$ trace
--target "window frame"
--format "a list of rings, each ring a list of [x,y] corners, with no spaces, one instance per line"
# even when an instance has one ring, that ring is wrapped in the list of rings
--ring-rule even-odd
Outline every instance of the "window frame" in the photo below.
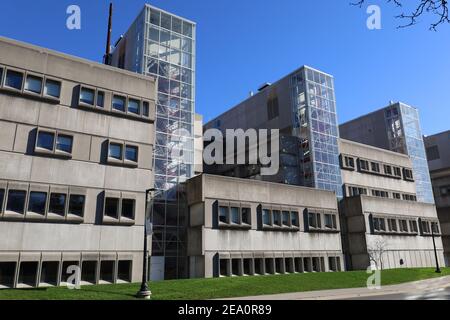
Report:
[[[86,212],[87,198],[87,191],[85,188],[71,187],[70,186],[67,201],[67,209],[66,220],[68,221],[79,222],[83,222],[85,217]],[[84,197],[83,205],[82,210],[82,214],[80,215],[72,213],[71,212],[71,198],[76,196],[83,197]]]
[[[78,106],[86,107],[89,108],[93,108],[97,106],[97,88],[89,86],[84,85],[80,85],[79,89],[78,102]],[[85,102],[81,100],[83,90],[88,90],[92,92],[93,93],[92,104]]]
[[[67,187],[61,187],[51,186],[49,192],[48,202],[47,219],[50,220],[65,220],[67,215],[69,202],[69,188]],[[57,213],[52,210],[51,205],[52,195],[63,195],[65,196],[64,203],[63,214],[62,215]]]
[[[31,220],[45,220],[47,215],[49,203],[49,188],[48,186],[36,185],[30,185],[28,192],[27,198],[27,202],[25,218]],[[30,211],[30,206],[31,194],[33,193],[38,193],[45,194],[45,199],[44,210],[43,214],[34,211]]]
[[[62,92],[63,90],[63,85],[62,81],[53,77],[47,76],[44,77],[43,91],[42,95],[44,98],[60,102]],[[46,88],[47,82],[53,82],[59,84],[59,94],[58,96],[54,96],[49,94],[46,92]]]
[[[124,141],[120,141],[109,139],[107,146],[106,159],[106,163],[113,165],[128,167],[133,168],[137,168],[139,164],[140,146],[136,144],[130,143]],[[110,151],[111,145],[120,146],[121,150],[121,160],[110,156]],[[136,148],[137,161],[130,160],[126,158],[126,152],[127,148]]]
[[[64,131],[60,131],[51,129],[41,128],[37,128],[35,144],[34,149],[34,153],[44,155],[50,155],[65,158],[72,158],[75,138],[73,134]],[[39,135],[42,133],[53,134],[53,146],[52,150],[51,150],[38,146]],[[71,145],[71,153],[58,149],[57,148],[57,141],[60,136],[70,137],[72,142]]]
[[[29,95],[33,96],[40,97],[43,95],[44,89],[44,81],[45,77],[42,75],[35,73],[30,72],[26,72],[24,79],[23,89],[23,93]],[[26,87],[27,81],[29,77],[38,78],[41,80],[40,92],[37,93],[37,92],[26,89]]]
[[[15,92],[22,93],[24,88],[26,72],[23,70],[22,70],[15,68],[10,67],[6,67],[4,70],[3,80],[2,84],[2,88],[12,92]],[[16,88],[8,85],[6,84],[8,76],[8,72],[12,72],[21,74],[22,76],[21,88]]]
[[[29,185],[25,183],[8,183],[7,190],[5,194],[5,198],[3,217],[9,219],[20,220],[24,220],[27,212],[28,198]],[[10,198],[10,193],[13,191],[22,193],[26,194],[25,195],[23,199],[23,208],[22,212],[12,211],[13,210],[8,210],[8,205]]]

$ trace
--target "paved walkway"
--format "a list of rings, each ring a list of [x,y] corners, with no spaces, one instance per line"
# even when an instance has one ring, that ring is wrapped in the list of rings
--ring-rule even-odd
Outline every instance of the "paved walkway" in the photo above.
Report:
[[[388,296],[397,296],[406,299],[413,299],[422,297],[428,292],[442,291],[450,287],[450,276],[439,278],[388,286],[384,286],[380,289],[355,288],[305,292],[291,293],[270,295],[245,297],[230,299],[223,299],[226,300],[339,300],[369,298]]]

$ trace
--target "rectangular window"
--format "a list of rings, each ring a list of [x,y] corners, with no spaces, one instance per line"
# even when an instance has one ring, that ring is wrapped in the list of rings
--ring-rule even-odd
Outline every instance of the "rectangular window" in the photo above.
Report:
[[[407,233],[408,231],[408,224],[406,220],[399,220],[400,231],[403,232]]]
[[[7,211],[15,212],[20,214],[24,214],[25,206],[25,201],[27,193],[26,191],[18,190],[9,190],[8,193],[7,205],[6,210]]]
[[[388,165],[384,165],[384,173],[387,175],[392,175],[392,166]]]
[[[121,216],[128,219],[134,220],[135,216],[135,200],[133,199],[122,199]]]
[[[417,221],[413,220],[410,220],[409,223],[410,228],[410,232],[415,233],[419,232],[418,231]]]
[[[219,209],[219,222],[224,223],[228,223],[228,220],[229,208],[224,206],[220,206]]]
[[[84,217],[84,213],[85,197],[84,195],[70,195],[69,202],[69,206],[68,213],[79,217]]]
[[[235,207],[231,207],[231,223],[236,224],[240,224],[239,213],[239,208]]]
[[[105,201],[105,208],[104,215],[111,218],[118,219],[119,217],[119,199],[117,198],[106,198]]]
[[[5,189],[0,189],[0,213],[1,213],[3,209],[4,197],[5,193]]]
[[[380,173],[380,167],[379,163],[373,162],[371,162],[371,171],[376,173]]]
[[[131,97],[128,101],[128,112],[131,113],[138,115],[140,114],[140,101],[135,99],[131,99]]]
[[[299,227],[299,213],[297,212],[291,212],[291,225],[297,227]]]
[[[150,110],[149,106],[149,102],[145,101],[143,101],[142,105],[143,109],[143,113],[142,111],[144,117],[149,117],[150,111],[148,110]]]
[[[55,134],[50,132],[40,131],[38,133],[37,144],[35,145],[39,148],[44,149],[49,151],[53,151],[54,145],[54,140]]]
[[[317,229],[320,229],[321,227],[321,222],[320,213],[309,213],[308,215],[309,227]]]
[[[97,101],[96,103],[97,107],[103,108],[104,106],[105,93],[102,91],[98,91],[97,94]]]
[[[365,160],[359,159],[360,169],[362,171],[369,171],[369,162]]]
[[[70,154],[72,153],[73,137],[68,135],[60,135],[58,134],[56,141],[56,150]]]
[[[27,75],[25,83],[25,88],[24,86],[25,91],[32,92],[30,93],[40,94],[42,93],[42,89],[43,79],[40,77],[31,75]]]
[[[126,98],[121,96],[114,95],[113,97],[112,104],[113,109],[116,110],[123,112],[125,112],[125,108]]]
[[[28,206],[28,212],[32,212],[43,216],[45,215],[47,199],[47,193],[43,192],[30,192]]]
[[[24,77],[23,73],[11,70],[7,70],[6,74],[5,83],[4,85],[7,87],[17,90],[21,90],[22,89],[23,81],[23,77]]]
[[[121,160],[123,159],[122,150],[123,146],[121,144],[111,143],[110,142],[108,156],[111,158],[119,160]]]
[[[388,219],[389,231],[392,232],[396,232],[398,231],[397,224],[397,220],[395,219]]]
[[[428,221],[422,221],[421,226],[422,224],[422,232],[425,234],[430,234],[431,232],[430,225]]]
[[[243,224],[247,224],[250,225],[251,223],[251,209],[246,207],[242,207],[244,208],[241,208],[242,222]]]
[[[262,216],[263,214],[263,224],[269,226],[271,225],[271,211],[267,209],[263,209]]]
[[[393,196],[393,198],[396,199],[401,199],[401,194],[399,193],[395,193],[394,191]]]
[[[281,212],[278,210],[273,210],[273,224],[277,226],[281,226]]]
[[[125,148],[125,160],[135,162],[137,163],[138,161],[138,147],[134,146],[130,146],[128,144]]]
[[[3,81],[3,76],[4,70],[1,66],[0,69],[0,85],[1,87],[3,83],[2,79]]]
[[[49,212],[60,216],[65,216],[66,198],[67,198],[66,194],[56,193],[51,193],[50,198],[49,208]]]
[[[92,106],[94,105],[95,95],[95,91],[94,89],[86,88],[82,87],[80,93],[80,97],[79,99],[80,103],[86,104]]]
[[[437,222],[431,222],[431,228],[433,232],[435,235],[439,235],[440,234],[439,223]]]
[[[426,152],[428,161],[432,161],[435,160],[440,159],[440,155],[439,148],[438,146],[433,146],[426,148]]]
[[[375,217],[373,218],[374,230],[376,232],[385,232],[386,230],[385,219],[383,218],[379,218]]]
[[[282,211],[282,222],[283,226],[290,226],[290,212],[288,211]]]
[[[413,175],[413,174],[412,170],[404,168],[403,171],[404,179],[408,181],[412,181],[414,180]]]
[[[347,168],[354,169],[355,167],[354,159],[353,157],[345,156],[344,159],[344,164],[345,168]]]
[[[228,276],[228,266],[229,260],[224,259],[220,259],[220,276],[224,277]]]
[[[401,178],[402,177],[401,168],[399,167],[393,167],[394,176],[398,178]]]
[[[55,98],[60,98],[61,88],[61,82],[49,79],[46,79],[45,84],[44,91],[44,95],[49,96]]]
[[[445,187],[440,187],[440,192],[441,196],[445,197],[450,196],[450,186],[443,186]]]

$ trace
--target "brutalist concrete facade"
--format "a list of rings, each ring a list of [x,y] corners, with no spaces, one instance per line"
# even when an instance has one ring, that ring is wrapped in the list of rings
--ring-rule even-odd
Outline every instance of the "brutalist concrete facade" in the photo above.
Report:
[[[190,217],[190,223],[188,231],[188,252],[190,267],[190,277],[208,277],[277,274],[300,272],[323,272],[344,270],[344,266],[336,198],[333,192],[275,183],[203,174],[187,181],[186,186]]]
[[[142,272],[142,260],[145,190],[152,187],[154,179],[152,159],[154,140],[155,100],[156,91],[154,79],[14,41],[0,38],[0,279],[0,288],[64,285],[68,277],[68,266],[81,266],[81,283],[139,282]]]
[[[442,266],[444,262],[443,248],[440,228],[435,205],[417,202],[416,193],[416,185],[413,177],[407,173],[413,171],[413,165],[411,159],[406,155],[346,140],[340,139],[341,160],[342,174],[344,186],[344,198],[340,204],[340,211],[343,224],[343,242],[347,265],[348,269],[365,269],[371,265],[386,269],[407,267],[411,268],[435,266],[435,256],[432,235],[432,228],[434,233],[439,262]]]
[[[448,131],[425,137],[424,140],[428,158],[428,163],[430,171],[437,210],[442,230],[442,237],[444,248],[444,252],[447,266],[450,262],[450,131]]]

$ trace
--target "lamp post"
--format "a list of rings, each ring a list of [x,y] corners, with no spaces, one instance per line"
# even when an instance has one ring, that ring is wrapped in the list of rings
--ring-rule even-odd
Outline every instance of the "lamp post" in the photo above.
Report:
[[[146,197],[144,223],[144,241],[143,262],[143,266],[142,281],[140,289],[136,295],[137,298],[146,299],[151,299],[151,292],[149,289],[147,281],[148,255],[148,249],[147,238],[149,231],[152,232],[152,230],[148,230],[148,219],[151,219],[151,214],[147,217],[149,201],[149,195],[156,190],[154,188],[146,190]],[[153,204],[153,198],[151,198],[150,204],[152,210]]]
[[[433,223],[431,223],[431,228],[433,244],[435,256],[436,264],[436,273],[441,273],[441,270],[439,264],[438,256],[436,247],[435,240],[434,230]]]

